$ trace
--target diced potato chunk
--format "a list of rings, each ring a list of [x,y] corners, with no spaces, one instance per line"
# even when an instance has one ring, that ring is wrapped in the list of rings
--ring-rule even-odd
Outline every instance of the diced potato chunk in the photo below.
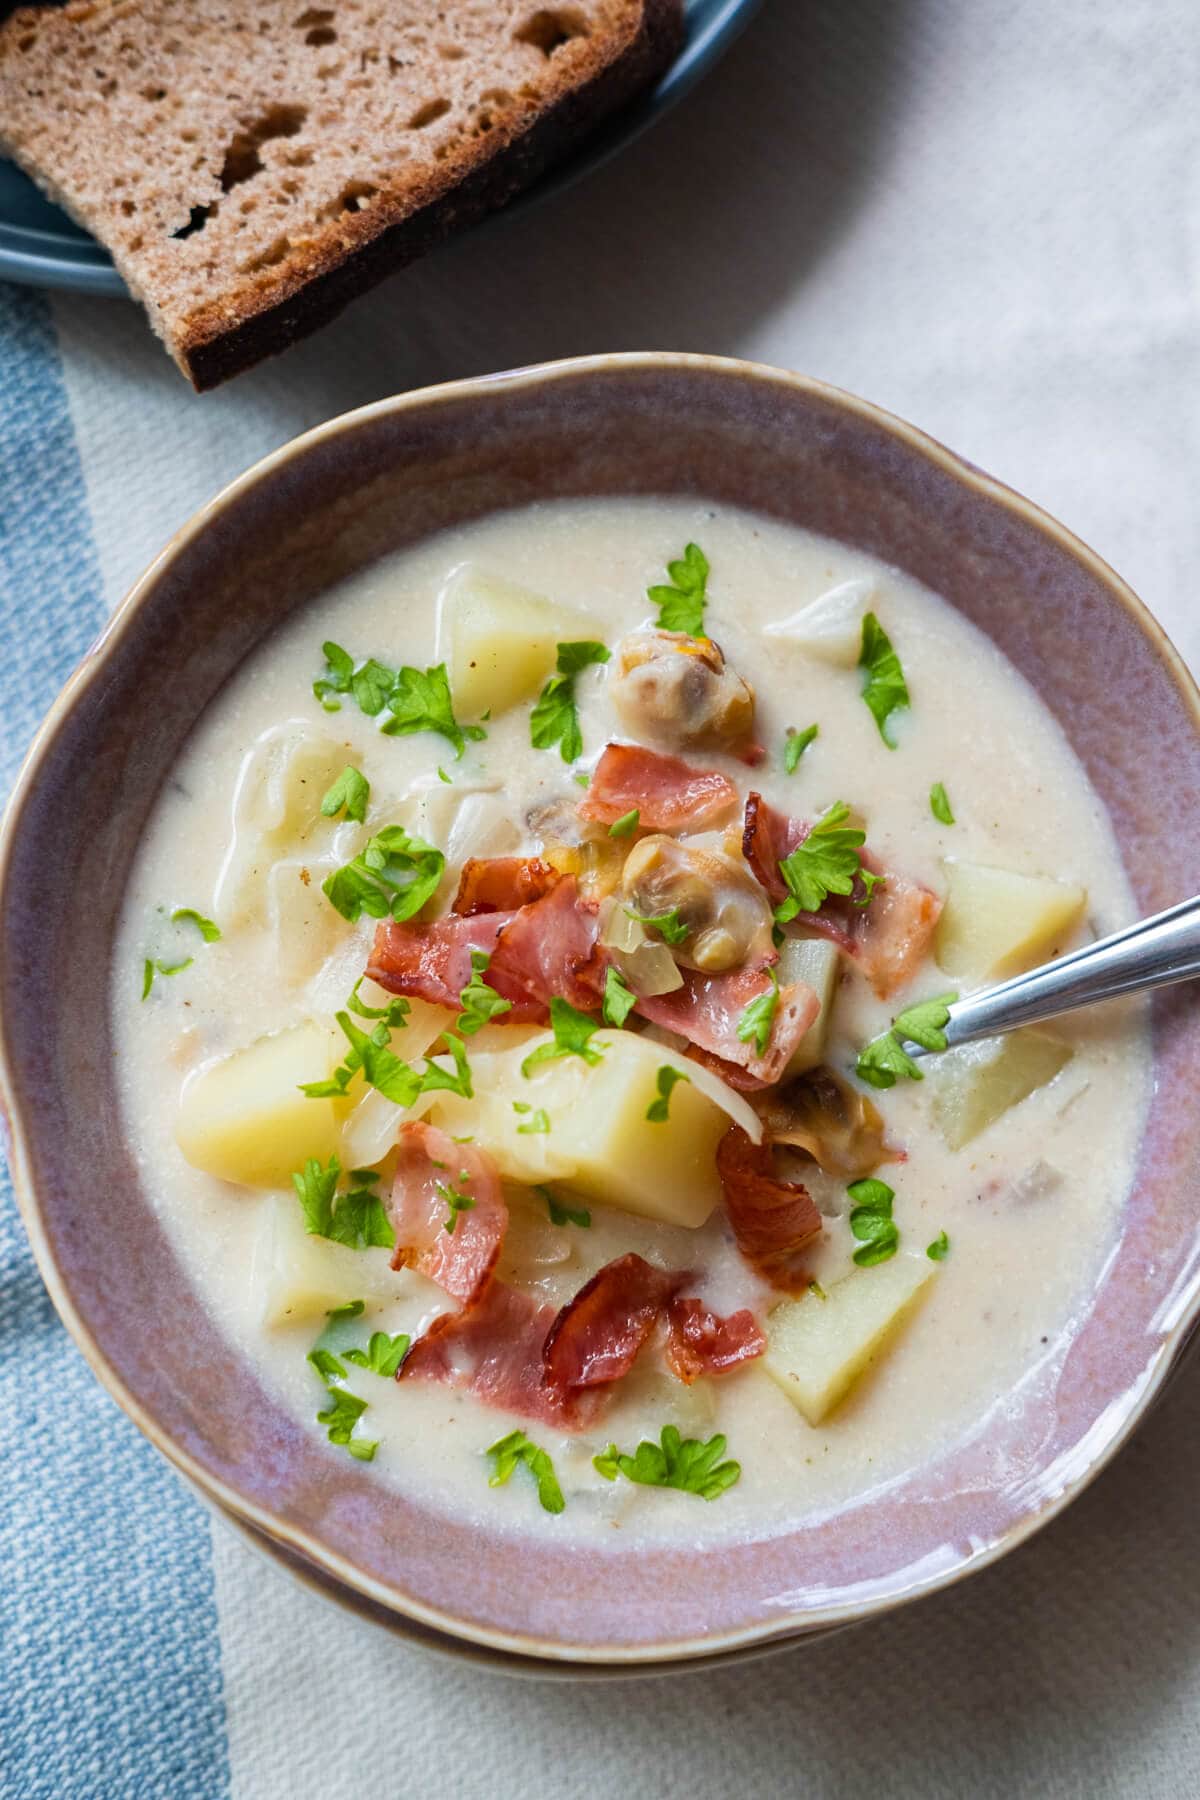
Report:
[[[307,1232],[299,1203],[294,1193],[269,1196],[264,1204],[251,1267],[251,1282],[262,1320],[270,1327],[305,1321],[319,1322],[328,1311],[351,1300],[388,1301],[403,1291],[406,1276],[390,1268],[391,1251],[378,1248],[356,1250]]]
[[[786,619],[769,624],[764,629],[765,636],[794,643],[807,655],[833,666],[851,668],[857,663],[861,651],[862,617],[874,598],[875,584],[870,579],[856,578],[835,586]]]
[[[177,1140],[188,1162],[221,1179],[254,1187],[289,1188],[291,1175],[310,1155],[325,1162],[338,1146],[344,1103],[305,1097],[298,1085],[326,1079],[340,1062],[346,1044],[336,1027],[311,1021],[262,1039],[200,1071],[184,1088],[176,1130]]]
[[[778,973],[781,984],[803,982],[813,989],[820,1002],[820,1011],[798,1045],[787,1065],[786,1074],[796,1075],[816,1067],[824,1060],[830,1017],[838,977],[839,953],[836,946],[826,939],[789,939],[781,946]]]
[[[715,1165],[716,1146],[730,1123],[726,1114],[687,1080],[678,1083],[671,1094],[667,1121],[659,1123],[645,1117],[657,1094],[657,1072],[665,1063],[683,1067],[682,1060],[654,1042],[630,1032],[601,1030],[590,1041],[602,1054],[602,1062],[592,1067],[573,1054],[542,1065],[527,1079],[520,1074],[520,1062],[541,1044],[554,1042],[548,1031],[529,1039],[514,1051],[472,1058],[475,1101],[439,1095],[434,1118],[450,1132],[471,1135],[496,1158],[503,1176],[524,1183],[559,1181],[587,1197],[645,1216],[688,1227],[702,1225],[722,1196]],[[547,1112],[551,1129],[546,1134],[519,1131],[533,1116],[513,1112],[513,1101]]]
[[[950,975],[977,980],[1016,974],[1060,952],[1083,911],[1087,898],[1086,889],[1059,881],[951,859],[945,865],[949,883],[946,901],[935,933],[934,952],[939,965]]]
[[[471,720],[490,708],[493,715],[534,696],[554,670],[558,643],[601,636],[595,617],[559,604],[467,565],[454,573],[440,599],[438,655],[448,663],[456,713]]]
[[[1001,1115],[1053,1079],[1070,1060],[1074,1052],[1068,1044],[1038,1029],[1026,1028],[1001,1037],[986,1039],[950,1050],[926,1061],[931,1089],[933,1120],[951,1149],[961,1149]]]
[[[924,1255],[901,1253],[888,1263],[858,1270],[829,1288],[824,1301],[811,1292],[797,1300],[784,1302],[771,1313],[767,1326],[768,1346],[763,1366],[813,1427],[821,1423],[877,1357],[940,1266]]]

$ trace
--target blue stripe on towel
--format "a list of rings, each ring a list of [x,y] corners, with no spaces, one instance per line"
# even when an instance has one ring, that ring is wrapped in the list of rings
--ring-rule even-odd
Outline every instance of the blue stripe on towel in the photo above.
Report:
[[[143,1800],[218,1800],[230,1787],[208,1523],[200,1506],[100,1388],[55,1315],[35,1269],[5,1172],[0,1192],[0,1787],[15,1800]],[[83,483],[48,305],[40,295],[0,284],[0,780],[5,792],[38,721],[102,624],[103,609]]]

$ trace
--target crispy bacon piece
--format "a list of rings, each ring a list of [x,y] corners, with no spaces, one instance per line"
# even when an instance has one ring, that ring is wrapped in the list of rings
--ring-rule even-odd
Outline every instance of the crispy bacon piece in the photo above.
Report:
[[[727,1066],[746,1072],[753,1087],[777,1081],[795,1049],[821,1009],[818,997],[805,983],[782,986],[765,1052],[760,1056],[753,1038],[742,1042],[737,1031],[747,1006],[772,988],[768,964],[709,977],[695,970],[681,970],[684,985],[668,994],[639,998],[636,1009],[641,1016],[684,1037],[703,1055],[702,1060],[717,1059],[724,1065],[716,1071],[724,1076]]]
[[[462,989],[471,979],[471,950],[479,950],[491,955],[503,926],[512,915],[495,913],[471,917],[447,916],[431,922],[384,922],[378,927],[366,974],[389,991],[457,1009]],[[513,1022],[536,1021],[543,1016],[539,1009],[531,1006],[516,1021],[511,1013],[503,1016]]]
[[[482,950],[490,956],[487,981],[513,1008],[499,1017],[499,1024],[546,1022],[549,999],[557,994],[583,1010],[597,1008],[603,981],[604,955],[597,945],[597,909],[580,900],[575,877],[554,875],[554,883],[540,897],[511,911],[477,912],[467,916],[452,913],[431,922],[383,923],[378,929],[367,974],[388,990],[457,1009],[462,989],[471,980],[471,950]]]
[[[583,1011],[598,1007],[603,981],[604,956],[597,943],[598,929],[597,908],[581,900],[575,876],[563,876],[539,899],[511,914],[492,915],[503,919],[486,977],[490,986],[517,1005],[518,1016],[528,1018],[531,1006],[538,1009],[533,1016],[548,1017],[548,1000],[557,995]],[[503,1019],[511,1021],[514,1014],[504,1014]]]
[[[608,1401],[605,1388],[569,1390],[556,1383],[547,1374],[542,1349],[555,1317],[555,1307],[494,1280],[473,1310],[440,1316],[416,1343],[398,1372],[398,1379],[420,1378],[439,1380],[466,1391],[486,1405],[563,1430],[578,1430],[595,1421]]]
[[[884,869],[865,849],[860,862],[873,874],[885,876],[885,885],[876,889],[867,905],[855,905],[866,897],[858,881],[851,896],[829,895],[818,912],[799,915],[804,928],[826,937],[861,965],[881,999],[888,997],[911,978],[925,957],[943,902],[929,889]],[[788,892],[778,866],[809,835],[810,825],[780,814],[753,791],[746,802],[743,836],[743,856],[773,902],[780,902]]]
[[[543,1350],[547,1374],[554,1385],[574,1390],[610,1383],[627,1373],[650,1336],[665,1305],[689,1277],[686,1272],[661,1270],[632,1252],[605,1265],[559,1312],[548,1332]]]
[[[718,771],[700,769],[680,758],[635,745],[609,743],[602,755],[578,809],[579,817],[610,825],[637,808],[640,829],[662,831],[701,828],[729,812],[737,803],[737,792],[730,780]]]
[[[769,1141],[802,1149],[827,1173],[849,1182],[868,1175],[882,1162],[902,1160],[904,1153],[886,1144],[883,1118],[872,1102],[831,1070],[822,1066],[753,1099]]]
[[[733,1125],[721,1140],[717,1152],[717,1169],[724,1188],[726,1209],[739,1251],[757,1272],[775,1287],[798,1294],[807,1287],[809,1279],[801,1254],[822,1228],[821,1216],[804,1185],[783,1181],[775,1174],[770,1146],[766,1143],[756,1146],[739,1126]]]
[[[560,878],[559,872],[540,857],[499,857],[495,858],[470,858],[463,865],[458,888],[451,909],[452,913],[463,916],[514,911],[541,898],[555,886]]]
[[[395,1178],[386,1209],[397,1240],[392,1267],[412,1267],[470,1309],[478,1302],[491,1279],[507,1229],[508,1215],[497,1170],[490,1157],[470,1144],[457,1144],[452,1137],[425,1121],[411,1121],[400,1127]],[[473,1204],[454,1213],[450,1201],[451,1192],[465,1195]],[[453,1230],[445,1229],[452,1218]]]
[[[668,1322],[667,1361],[673,1372],[683,1383],[690,1384],[700,1377],[722,1373],[762,1354],[766,1347],[766,1336],[748,1308],[723,1317],[715,1314],[698,1297],[677,1295],[668,1304]]]

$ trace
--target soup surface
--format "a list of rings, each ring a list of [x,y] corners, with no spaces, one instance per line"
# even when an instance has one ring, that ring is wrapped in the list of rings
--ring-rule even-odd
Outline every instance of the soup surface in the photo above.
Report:
[[[681,500],[536,505],[433,538],[306,606],[251,657],[201,721],[158,801],[128,892],[111,990],[128,1129],[163,1223],[222,1328],[332,1456],[368,1459],[379,1479],[495,1530],[687,1541],[783,1528],[931,1463],[1028,1382],[1054,1385],[1076,1319],[1115,1241],[1149,1087],[1142,1015],[1122,1005],[979,1047],[938,1053],[945,998],[1119,927],[1134,911],[1104,812],[1050,714],[996,648],[928,590],[864,556],[751,515]]]

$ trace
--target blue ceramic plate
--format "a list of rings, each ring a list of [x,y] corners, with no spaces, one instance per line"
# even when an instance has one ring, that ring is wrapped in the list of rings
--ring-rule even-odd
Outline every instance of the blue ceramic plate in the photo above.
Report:
[[[13,164],[0,158],[0,278],[46,287],[60,287],[107,294],[122,294],[126,290],[106,251],[43,195]],[[687,35],[683,51],[655,89],[590,140],[583,150],[508,207],[509,212],[534,204],[543,196],[558,191],[629,144],[688,91],[725,50],[759,4],[759,0],[685,0]]]

